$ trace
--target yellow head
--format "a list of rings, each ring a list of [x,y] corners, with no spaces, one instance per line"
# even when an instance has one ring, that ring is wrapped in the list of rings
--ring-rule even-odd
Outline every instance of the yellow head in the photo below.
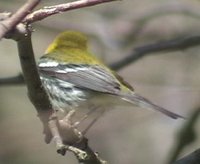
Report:
[[[73,48],[78,49],[84,50],[87,51],[87,37],[83,34],[79,32],[73,31],[66,31],[62,33],[57,36],[52,43],[53,44],[50,44],[46,51],[46,53],[49,53],[56,50],[69,49]]]
[[[51,44],[50,44],[45,53],[45,57],[49,57],[50,58],[61,62],[77,64],[100,64],[100,61],[93,55],[88,51],[87,41],[87,37],[83,34],[79,32],[73,31],[65,31],[57,36]]]

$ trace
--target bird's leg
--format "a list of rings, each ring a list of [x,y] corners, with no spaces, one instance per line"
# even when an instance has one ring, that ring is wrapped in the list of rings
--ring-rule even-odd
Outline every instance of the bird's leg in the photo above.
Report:
[[[72,118],[75,114],[76,111],[73,109],[74,110],[70,110],[63,119],[63,121],[67,122],[71,124],[72,124]]]
[[[90,128],[95,124],[93,123],[96,123],[100,117],[104,114],[105,110],[106,109],[101,109],[101,112],[97,115],[98,116],[94,118],[90,123],[84,130],[83,132],[82,130],[82,134],[85,135]],[[95,111],[97,109],[96,107]]]
[[[73,148],[72,144],[80,142],[83,138],[83,136],[81,132],[80,132],[75,128],[72,125],[71,119],[75,113],[75,110],[73,110],[69,112],[68,113],[64,118],[65,119],[58,119],[58,118],[55,111],[54,115],[53,113],[49,121],[49,126],[55,143],[57,148],[57,152],[62,155],[65,155],[66,151],[69,150],[71,151],[76,150],[77,152],[77,149]]]
[[[96,108],[90,110],[78,121],[75,122],[75,124],[74,122],[72,126],[75,127],[76,127],[82,122],[87,119],[89,115],[90,115],[97,110],[97,106]]]

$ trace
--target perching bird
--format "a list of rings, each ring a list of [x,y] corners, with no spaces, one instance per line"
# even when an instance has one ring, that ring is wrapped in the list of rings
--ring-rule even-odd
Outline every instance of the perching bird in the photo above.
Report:
[[[88,49],[86,36],[81,33],[73,31],[67,31],[58,35],[55,39],[49,46],[46,51],[44,56],[41,57],[39,61],[39,71],[41,79],[43,85],[46,90],[52,104],[55,110],[67,110],[88,108],[91,106],[106,108],[112,108],[116,106],[122,105],[127,106],[135,105],[144,108],[148,108],[153,109],[162,113],[174,119],[183,118],[183,117],[167,110],[154,104],[150,101],[143,97],[135,93],[132,87],[126,82],[116,73],[105,65],[102,61],[98,60]]]

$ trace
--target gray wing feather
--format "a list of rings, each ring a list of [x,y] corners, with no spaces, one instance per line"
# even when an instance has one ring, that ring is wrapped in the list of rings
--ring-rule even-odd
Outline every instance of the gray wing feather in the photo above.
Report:
[[[55,67],[39,67],[39,70],[41,74],[47,75],[53,77],[55,77],[59,79],[70,83],[73,84],[78,87],[91,90],[107,93],[113,94],[117,94],[120,90],[120,85],[118,81],[110,72],[103,68],[98,66],[87,66],[82,67],[79,65],[59,65]]]

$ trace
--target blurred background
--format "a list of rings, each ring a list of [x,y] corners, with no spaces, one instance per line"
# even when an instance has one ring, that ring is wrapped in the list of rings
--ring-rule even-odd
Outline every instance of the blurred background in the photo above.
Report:
[[[90,39],[90,49],[108,64],[118,61],[131,53],[135,47],[170,39],[181,38],[198,35],[200,34],[200,2],[196,0],[170,0],[166,1],[160,0],[123,0],[71,11],[53,16],[33,24],[34,31],[32,37],[36,60],[43,54],[47,46],[58,33],[65,30],[77,30],[86,33]],[[98,152],[100,156],[111,164],[163,164],[168,161],[178,140],[177,136],[180,129],[186,122],[183,120],[172,120],[157,112],[136,108],[131,109],[119,108],[107,112],[88,132],[89,143],[94,150]],[[200,96],[200,66],[199,62],[200,58],[200,47],[196,46],[191,48],[172,52],[153,53],[119,70],[119,74],[134,87],[137,92],[159,105],[184,116],[189,117],[200,104],[199,102]],[[51,164],[62,164],[67,163],[74,164],[78,163],[73,154],[67,152],[66,156],[61,156],[56,153],[55,145],[52,143],[48,145],[44,143],[44,137],[42,133],[42,125],[33,106],[28,99],[25,85],[0,85],[0,92],[0,164],[42,164],[46,163]],[[9,77],[14,76],[21,72],[16,45],[14,41],[3,39],[0,45],[0,78]],[[0,0],[0,12],[8,11],[15,12],[26,0]],[[194,127],[196,131],[197,135],[195,142],[184,148],[180,156],[181,157],[200,147],[200,121],[198,121]],[[38,7],[38,9],[44,6],[53,5],[67,2],[63,0],[43,0]]]

